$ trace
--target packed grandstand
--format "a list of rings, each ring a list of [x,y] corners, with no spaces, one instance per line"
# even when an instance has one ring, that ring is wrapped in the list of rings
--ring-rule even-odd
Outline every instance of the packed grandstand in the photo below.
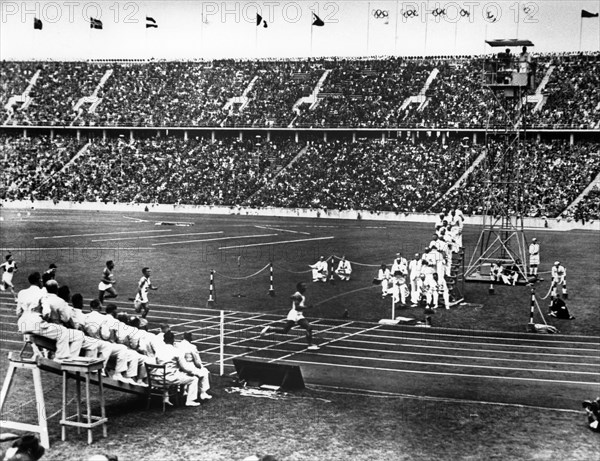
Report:
[[[3,109],[0,142],[4,162],[0,192],[1,200],[42,200],[312,208],[405,212],[434,212],[457,205],[467,213],[483,213],[490,190],[482,185],[496,174],[485,160],[505,148],[508,128],[514,116],[494,93],[481,84],[483,57],[437,57],[422,59],[396,58],[345,59],[110,62],[1,62],[0,99]],[[512,148],[519,152],[514,167],[523,185],[523,214],[534,217],[562,217],[586,221],[600,218],[599,162],[600,96],[600,53],[536,55],[537,88],[519,103],[523,116],[515,121],[522,136]]]

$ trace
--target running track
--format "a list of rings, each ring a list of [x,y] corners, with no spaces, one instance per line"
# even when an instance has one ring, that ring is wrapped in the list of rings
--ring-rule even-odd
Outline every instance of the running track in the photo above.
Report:
[[[509,404],[519,404],[558,409],[580,410],[580,401],[600,395],[600,337],[541,335],[394,326],[348,320],[316,319],[312,321],[321,351],[307,351],[303,331],[293,329],[289,335],[269,334],[261,339],[257,334],[264,325],[282,325],[282,317],[269,314],[234,312],[227,311],[225,315],[225,374],[235,374],[232,358],[239,357],[268,362],[299,365],[307,386],[320,386],[428,397]],[[151,314],[153,323],[168,322],[175,332],[191,331],[204,360],[214,374],[219,372],[219,310],[153,304]],[[0,296],[0,347],[4,350],[20,349],[23,339],[16,331],[14,304],[3,292]],[[126,311],[132,303],[117,302]]]

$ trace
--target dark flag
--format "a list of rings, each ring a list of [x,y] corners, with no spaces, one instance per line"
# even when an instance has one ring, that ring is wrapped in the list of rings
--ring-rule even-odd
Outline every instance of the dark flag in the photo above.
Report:
[[[103,29],[103,25],[102,21],[97,19],[93,18],[90,17],[90,28],[95,29]]]
[[[151,17],[146,16],[146,28],[158,28],[158,26],[155,19]]]
[[[314,26],[321,27],[325,25],[325,24],[322,19],[320,19],[314,12],[313,14],[313,21],[312,25]]]
[[[592,13],[588,11],[582,9],[581,12],[581,17],[584,18],[592,18],[599,17],[599,13]]]
[[[264,18],[259,14],[257,12],[256,19],[256,25],[257,27],[261,25],[262,22],[263,27],[266,28],[268,27],[267,21],[262,19]]]
[[[34,29],[41,30],[42,30],[43,26],[43,24],[41,20],[37,18],[34,18]]]

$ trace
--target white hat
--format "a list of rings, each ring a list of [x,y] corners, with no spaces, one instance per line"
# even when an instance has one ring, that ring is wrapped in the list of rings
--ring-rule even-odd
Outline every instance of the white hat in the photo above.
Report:
[[[534,242],[538,240],[536,238],[532,238],[532,242],[533,240]]]
[[[554,264],[556,265],[560,265],[560,262],[559,261],[555,261]]]

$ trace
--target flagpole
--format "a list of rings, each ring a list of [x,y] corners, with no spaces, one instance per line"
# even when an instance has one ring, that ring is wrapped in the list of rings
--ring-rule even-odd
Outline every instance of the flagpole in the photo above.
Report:
[[[370,13],[371,9],[370,6],[370,2],[368,2],[367,9],[368,7],[367,15],[367,19],[366,46],[366,54],[368,57],[369,53],[369,43],[370,23]]]
[[[520,17],[521,9],[520,5],[520,1],[518,1],[517,4],[516,24],[516,37],[518,40],[519,36],[519,31]]]
[[[311,16],[310,31],[310,56],[312,59],[313,55],[313,31],[314,27],[312,22],[312,18]]]
[[[398,53],[397,49],[398,37],[398,25],[399,19],[398,21],[399,13],[399,0],[396,0],[396,14],[395,21],[396,19],[395,26],[395,32],[394,51],[395,55],[399,54]]]
[[[457,55],[457,41],[458,23],[458,19],[455,23],[455,28],[454,41],[455,55]]]
[[[424,46],[423,57],[427,56],[426,55],[427,45],[428,25],[428,8],[429,0],[427,0],[426,5],[425,12],[424,10],[425,24],[425,29]]]
[[[579,46],[579,51],[581,51],[582,47],[582,32],[583,16],[581,16],[580,21],[580,29]]]
[[[256,57],[258,57],[258,30],[259,26],[257,24],[255,27],[255,51],[257,55]]]
[[[489,24],[487,20],[485,20],[485,25],[484,40],[483,49],[484,47],[483,54],[485,55],[486,48],[485,47],[486,42],[488,37],[488,24]]]

